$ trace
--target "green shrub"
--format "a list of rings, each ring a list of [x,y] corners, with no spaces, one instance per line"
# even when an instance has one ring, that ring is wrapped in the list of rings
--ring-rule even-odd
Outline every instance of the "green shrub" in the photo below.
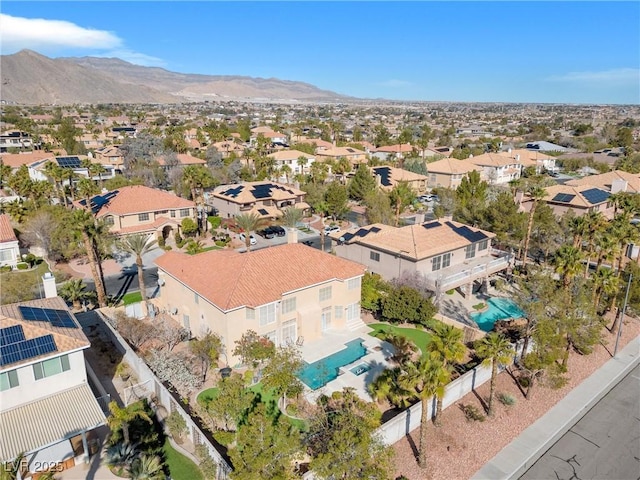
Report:
[[[158,245],[160,248],[164,248],[166,244],[166,241],[164,237],[162,235],[158,240]]]
[[[473,305],[473,309],[477,310],[481,310],[485,308],[486,306],[486,304],[481,302],[475,305]]]
[[[214,230],[220,227],[222,219],[221,217],[217,216],[209,216],[208,219],[212,229],[214,229]]]
[[[235,432],[218,430],[213,433],[214,438],[222,445],[227,446],[231,444],[235,439]]]
[[[216,246],[221,247],[225,247],[227,243],[223,241],[219,240],[216,240],[215,243]]]
[[[467,405],[461,404],[460,407],[468,421],[477,421],[484,422],[486,418],[479,410],[478,408],[472,405]]]
[[[176,232],[174,236],[174,237],[176,244],[181,244],[183,241],[183,239],[180,233],[178,232]]]
[[[172,246],[168,245],[166,245],[163,247],[165,251],[169,251],[172,250]]]
[[[195,447],[195,455],[199,462],[199,467],[205,479],[212,479],[217,478],[217,466],[215,462],[209,453],[208,449],[204,445],[200,444]]]
[[[27,263],[23,262],[17,264],[17,269],[20,270],[26,270],[30,267],[29,266]]]
[[[512,406],[516,404],[516,398],[510,394],[506,393],[500,393],[498,396],[499,401],[504,405],[507,406]]]
[[[448,295],[453,295],[455,291],[455,289],[449,289],[451,290],[447,290],[446,293]]]
[[[165,423],[172,437],[176,442],[181,443],[182,437],[187,431],[187,427],[186,422],[180,413],[174,411],[166,418]]]
[[[8,265],[7,265],[0,267],[0,272],[4,273],[9,272],[12,270],[12,267]]]

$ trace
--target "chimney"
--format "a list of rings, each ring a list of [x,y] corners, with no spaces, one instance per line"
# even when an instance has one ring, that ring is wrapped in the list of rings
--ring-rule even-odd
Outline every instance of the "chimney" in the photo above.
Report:
[[[287,243],[289,244],[298,243],[298,232],[296,228],[292,228],[288,228],[287,237]]]
[[[508,148],[507,153],[510,154],[512,153],[512,149],[510,148]]]
[[[55,278],[51,272],[47,272],[43,275],[42,279],[44,290],[45,298],[53,298],[58,296],[56,282]]]
[[[423,224],[425,221],[425,214],[423,213],[416,213],[415,218],[415,224],[418,225]]]
[[[515,156],[515,161],[518,163],[520,163],[520,156],[521,155],[517,154]]]
[[[376,174],[375,177],[376,182],[376,186],[380,187],[382,185],[381,176],[381,175]]]

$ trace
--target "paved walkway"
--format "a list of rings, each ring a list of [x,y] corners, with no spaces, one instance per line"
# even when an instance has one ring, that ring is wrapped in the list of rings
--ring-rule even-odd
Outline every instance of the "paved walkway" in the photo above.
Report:
[[[512,442],[504,448],[472,477],[472,480],[488,480],[517,479],[522,475],[561,437],[571,428],[597,403],[634,368],[640,364],[640,337],[637,337],[618,353],[617,357],[610,360],[574,389],[562,400]]]

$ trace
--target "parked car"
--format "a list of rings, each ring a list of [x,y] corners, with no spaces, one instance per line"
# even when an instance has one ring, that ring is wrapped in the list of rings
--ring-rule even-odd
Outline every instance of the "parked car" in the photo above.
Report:
[[[275,237],[277,233],[273,228],[274,227],[266,227],[265,229],[259,230],[256,233],[264,238],[269,239],[271,239]]]
[[[421,195],[418,199],[421,203],[425,203],[430,202],[434,200],[434,195],[428,194],[424,194],[426,195]]]
[[[256,245],[257,243],[257,241],[253,234],[250,234],[249,237],[250,245]],[[244,232],[239,235],[239,239],[244,243],[246,244],[246,236]]]
[[[336,225],[332,225],[334,226],[325,226],[324,231],[325,234],[329,234],[335,232],[340,231],[340,227]]]
[[[286,232],[284,228],[280,226],[276,225],[269,227],[276,235],[280,237],[285,236]]]

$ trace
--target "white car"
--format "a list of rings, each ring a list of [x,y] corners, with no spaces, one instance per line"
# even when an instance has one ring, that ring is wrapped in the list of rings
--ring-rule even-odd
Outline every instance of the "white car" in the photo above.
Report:
[[[325,234],[329,234],[335,232],[340,231],[340,227],[335,225],[333,226],[325,226],[324,231]]]
[[[257,243],[257,241],[253,234],[250,234],[249,237],[250,245],[256,245]],[[246,237],[244,232],[239,235],[239,239],[245,244],[246,244]]]

